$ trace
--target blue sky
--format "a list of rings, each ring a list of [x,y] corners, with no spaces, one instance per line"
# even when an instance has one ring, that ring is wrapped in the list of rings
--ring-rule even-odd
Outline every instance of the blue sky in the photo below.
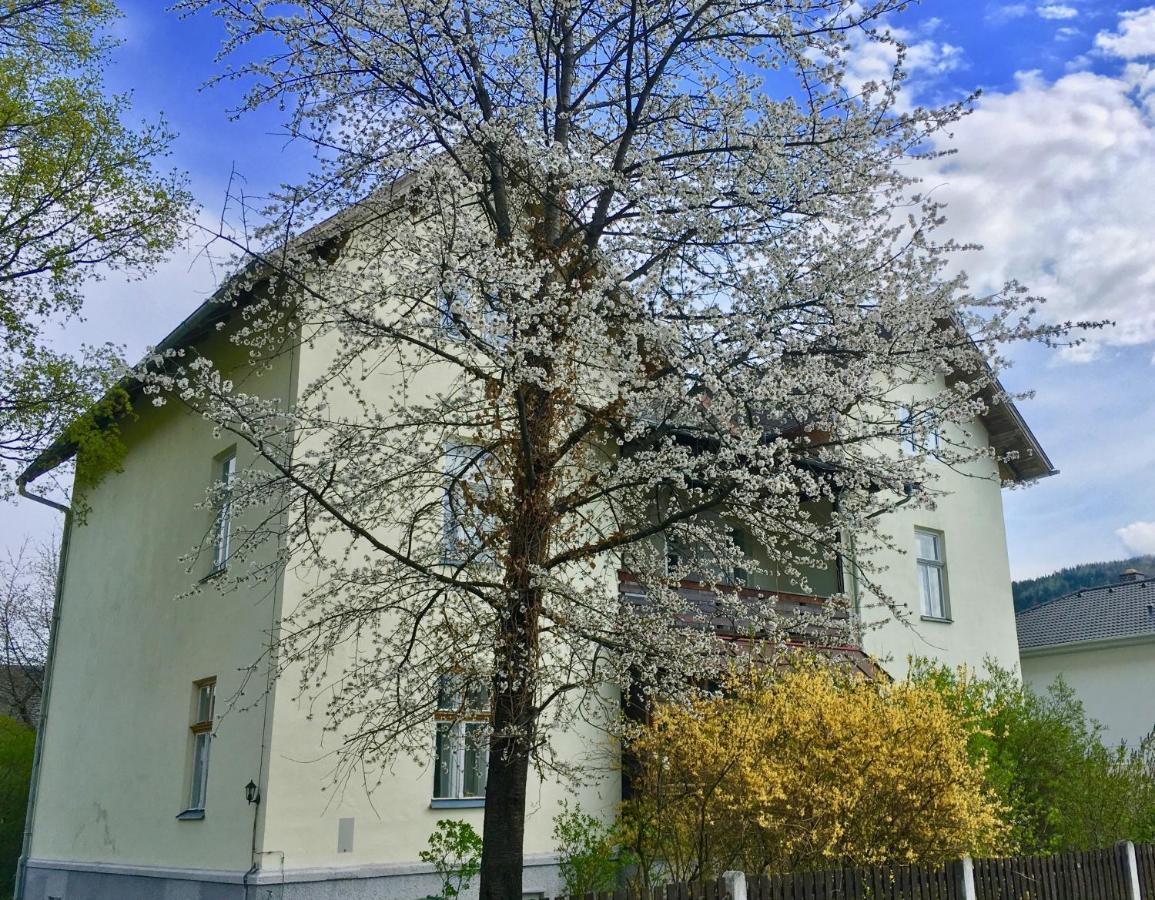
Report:
[[[1087,1],[979,3],[927,0],[890,22],[910,45],[911,100],[931,104],[983,89],[975,112],[954,128],[950,145],[960,151],[924,175],[946,203],[951,233],[985,246],[964,263],[976,289],[992,288],[1013,275],[1050,299],[1044,313],[1053,318],[1111,318],[1118,324],[1074,352],[1020,351],[1005,380],[1011,389],[1037,391],[1020,408],[1062,473],[1038,485],[1004,494],[1012,571],[1021,578],[1075,563],[1155,550],[1155,6]],[[177,134],[171,164],[188,172],[206,222],[218,216],[231,172],[237,171],[256,195],[299,176],[310,163],[306,149],[286,144],[272,110],[231,121],[227,111],[241,98],[237,84],[200,89],[221,68],[213,59],[223,32],[209,16],[180,19],[155,0],[122,0],[121,45],[107,74],[111,89],[132,92],[137,116],[151,117],[162,111]],[[108,280],[91,288],[86,322],[70,323],[60,335],[62,345],[109,340],[125,345],[131,357],[159,339],[213,289],[217,276],[194,240],[145,281]],[[0,516],[0,543],[12,545],[24,534],[43,535],[52,528],[53,516],[25,502],[17,515]],[[866,48],[853,57],[851,68],[865,80],[887,60]]]

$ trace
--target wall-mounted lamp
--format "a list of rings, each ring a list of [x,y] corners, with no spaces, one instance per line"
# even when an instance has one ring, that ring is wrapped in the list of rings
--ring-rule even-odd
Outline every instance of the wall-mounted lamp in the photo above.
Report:
[[[246,799],[249,804],[256,804],[260,802],[260,797],[258,787],[251,779],[245,786],[245,793]]]

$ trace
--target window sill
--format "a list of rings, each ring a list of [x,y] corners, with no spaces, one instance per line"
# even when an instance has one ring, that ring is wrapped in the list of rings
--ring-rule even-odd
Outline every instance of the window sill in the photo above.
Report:
[[[194,821],[203,820],[205,816],[204,809],[188,809],[176,816],[176,819],[182,821]]]
[[[484,808],[485,804],[485,797],[477,797],[473,798],[436,798],[430,800],[430,809],[452,809],[475,808]]]
[[[920,617],[922,621],[939,623],[944,624],[952,624],[954,619],[947,617],[941,617],[922,615]]]

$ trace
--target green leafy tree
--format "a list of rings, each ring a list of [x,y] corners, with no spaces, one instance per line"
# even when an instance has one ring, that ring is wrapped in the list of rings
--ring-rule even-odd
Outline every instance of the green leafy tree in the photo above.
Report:
[[[1134,749],[1104,744],[1101,726],[1089,717],[1075,693],[1060,678],[1041,694],[1023,684],[1015,674],[988,661],[985,674],[951,668],[926,660],[915,660],[910,677],[914,682],[934,685],[969,726],[969,754],[983,766],[988,783],[1003,807],[1011,845],[1021,853],[1043,853],[1108,846],[1120,839],[1147,841],[1155,839],[1155,744],[1150,738]]]
[[[80,313],[85,285],[120,269],[139,274],[161,259],[181,235],[190,201],[182,175],[158,171],[156,161],[167,154],[172,135],[162,122],[128,127],[129,97],[107,95],[101,73],[114,44],[105,34],[119,13],[110,0],[9,0],[0,4],[0,384],[0,496],[11,489],[11,476],[66,428],[78,429],[103,466],[118,445],[115,433],[92,427],[114,410],[89,408],[110,387],[120,360],[113,346],[89,347],[72,356],[52,351],[45,339],[45,326]],[[92,445],[106,434],[109,442],[101,449]]]

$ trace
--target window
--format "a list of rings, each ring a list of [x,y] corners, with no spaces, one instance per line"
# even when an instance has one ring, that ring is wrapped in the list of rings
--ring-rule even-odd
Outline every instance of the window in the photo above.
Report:
[[[226,569],[229,555],[231,500],[231,491],[236,469],[236,460],[235,451],[230,451],[224,456],[217,459],[216,481],[221,490],[214,530],[213,573]]]
[[[666,573],[668,575],[676,571],[686,560],[686,554],[682,546],[681,542],[676,536],[667,534],[665,537],[666,559]]]
[[[215,703],[216,678],[212,677],[194,682],[194,707],[190,729],[192,745],[190,780],[186,813],[203,813],[206,798]]]
[[[488,738],[490,723],[490,705],[488,687],[476,681],[468,681],[461,675],[451,674],[440,677],[438,688],[435,743],[434,800],[482,801],[484,797],[488,764]]]
[[[681,566],[697,565],[701,570],[695,569],[680,573],[686,581],[697,581],[716,580],[721,584],[744,586],[748,580],[749,574],[746,568],[739,564],[728,570],[723,570],[721,563],[716,560],[714,554],[703,549],[693,556],[685,543],[672,534],[665,534],[666,574],[678,573]],[[740,527],[730,528],[729,537],[735,549],[744,557],[749,557],[749,542],[746,531]],[[727,527],[719,524],[719,528]]]
[[[942,534],[916,528],[917,562],[921,611],[923,618],[946,620],[950,619],[948,599],[946,567]]]
[[[449,339],[456,341],[466,340],[466,313],[470,313],[473,327],[469,331],[469,336],[495,347],[505,346],[508,338],[503,334],[501,305],[495,294],[476,284],[473,291],[447,285],[441,290],[438,300],[439,327]]]
[[[471,560],[494,562],[492,548],[485,546],[496,529],[496,520],[483,508],[491,490],[487,462],[491,458],[482,448],[470,445],[450,445],[446,451],[446,486],[443,503],[444,523],[444,562],[459,563]]]
[[[934,413],[930,409],[912,413],[908,407],[901,407],[899,411],[899,436],[903,449],[909,454],[913,455],[923,452],[934,454],[941,448],[941,440],[940,433]]]
[[[749,556],[748,543],[745,530],[741,528],[736,528],[732,530],[731,536],[735,547],[744,557]],[[748,572],[743,566],[735,566],[732,573],[732,577],[727,579],[730,584],[745,585],[748,580]]]
[[[449,288],[440,291],[438,304],[441,328],[448,337],[453,340],[462,340],[464,336],[459,326],[458,317],[462,301],[458,292]]]

